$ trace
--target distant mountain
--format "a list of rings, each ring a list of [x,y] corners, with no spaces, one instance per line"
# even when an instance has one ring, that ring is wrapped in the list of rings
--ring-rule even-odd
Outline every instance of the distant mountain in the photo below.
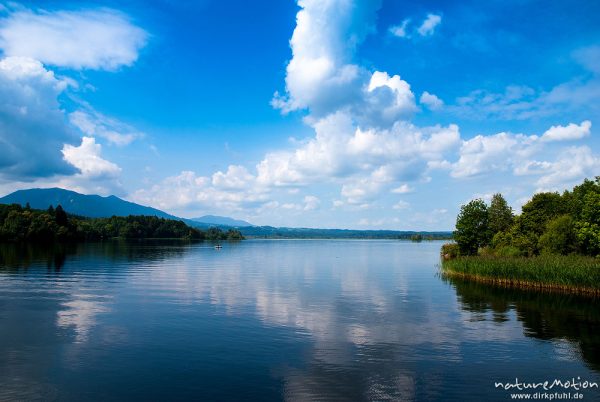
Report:
[[[139,215],[155,216],[169,219],[182,220],[182,219],[157,209],[126,201],[115,196],[104,197],[96,195],[84,195],[76,192],[58,188],[51,188],[47,189],[35,189],[19,190],[4,197],[0,198],[0,203],[7,204],[11,204],[15,203],[25,206],[28,202],[33,209],[47,209],[51,204],[55,207],[60,204],[67,212],[72,214],[90,217],[109,217],[114,215],[118,216]]]
[[[240,227],[255,226],[250,223],[246,221],[233,219],[228,217],[219,216],[211,215],[206,215],[196,218],[191,218],[191,220],[199,223],[203,223],[207,224],[227,226]]]
[[[115,196],[104,197],[96,195],[85,195],[72,191],[56,188],[36,189],[20,190],[0,198],[0,204],[11,204],[15,203],[25,206],[28,202],[33,209],[47,209],[51,204],[55,207],[59,204],[69,213],[82,216],[93,217],[101,217],[139,215],[154,216],[182,221],[188,225],[203,229],[215,226],[225,230],[232,227],[237,227],[245,237],[263,238],[334,238],[408,239],[415,234],[420,234],[427,239],[446,239],[451,238],[452,232],[439,231],[435,232],[400,231],[384,230],[356,230],[334,229],[294,228],[263,226],[255,226],[245,221],[219,216],[208,215],[191,219],[180,218],[157,209],[144,206],[123,200]]]

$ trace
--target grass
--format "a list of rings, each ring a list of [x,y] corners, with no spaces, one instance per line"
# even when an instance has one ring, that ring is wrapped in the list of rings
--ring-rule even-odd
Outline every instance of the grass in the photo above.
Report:
[[[524,257],[474,256],[453,258],[442,262],[442,273],[452,277],[458,277],[510,287],[526,287],[586,294],[600,295],[600,258],[571,255],[567,256],[557,255],[541,255],[543,256]]]

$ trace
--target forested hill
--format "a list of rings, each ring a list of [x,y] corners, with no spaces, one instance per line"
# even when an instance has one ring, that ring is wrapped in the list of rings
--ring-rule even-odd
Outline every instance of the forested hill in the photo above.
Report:
[[[71,214],[96,218],[103,217],[136,215],[151,216],[155,216],[163,218],[179,220],[179,218],[157,209],[129,202],[112,195],[107,197],[96,195],[87,195],[59,188],[52,188],[42,189],[36,188],[16,191],[4,197],[0,198],[0,203],[5,204],[19,204],[22,206],[29,204],[31,208],[44,210],[51,205],[55,207],[60,204],[64,210]]]
[[[272,227],[270,226],[253,226],[251,227],[240,227],[239,229],[242,234],[247,237],[261,238],[302,239],[383,239],[422,240],[443,240],[452,238],[452,232],[444,231],[435,231],[429,232],[415,231],[375,230],[330,229],[306,228]]]
[[[258,238],[313,238],[368,239],[450,239],[453,233],[440,231],[434,232],[382,230],[362,230],[299,228],[264,226],[254,226],[249,222],[221,216],[207,215],[198,218],[190,219],[179,218],[157,209],[129,202],[114,196],[87,195],[59,188],[49,189],[30,189],[16,191],[0,199],[0,204],[19,204],[23,208],[27,205],[34,209],[45,210],[51,205],[55,207],[59,204],[69,214],[94,218],[100,218],[140,216],[164,218],[170,220],[180,221],[190,227],[206,232],[216,227],[225,232],[231,229],[240,231],[243,236]],[[113,235],[122,237],[127,230],[123,229],[123,233],[113,231]],[[120,225],[119,230],[123,227],[128,227],[132,225]]]
[[[232,229],[225,231],[218,228],[210,228],[204,231],[188,226],[183,221],[161,218],[154,216],[136,216],[101,218],[89,218],[67,214],[60,205],[55,208],[51,207],[47,210],[34,209],[16,204],[10,205],[0,205],[0,241],[87,241],[91,241],[115,238],[141,239],[148,238],[174,238],[206,240],[240,240],[244,238],[239,231]]]

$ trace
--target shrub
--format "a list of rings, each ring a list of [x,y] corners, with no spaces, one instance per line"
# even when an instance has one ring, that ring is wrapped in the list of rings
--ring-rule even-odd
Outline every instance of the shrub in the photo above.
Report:
[[[559,254],[566,255],[576,251],[575,245],[576,243],[576,235],[573,220],[570,215],[563,215],[547,223],[547,229],[540,238],[538,244],[539,249],[546,254]]]
[[[495,250],[495,254],[498,256],[505,257],[519,257],[524,255],[524,254],[521,250],[514,246],[509,245],[505,245],[500,247]]]
[[[442,244],[441,253],[442,258],[446,260],[455,258],[459,256],[460,255],[459,248],[458,244],[454,243],[447,243],[443,245]]]

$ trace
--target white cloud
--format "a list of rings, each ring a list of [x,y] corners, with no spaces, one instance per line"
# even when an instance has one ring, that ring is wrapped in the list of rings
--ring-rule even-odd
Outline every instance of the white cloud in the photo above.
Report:
[[[393,205],[393,209],[399,210],[406,209],[410,207],[410,205],[408,202],[401,200],[395,204]]]
[[[395,36],[403,38],[408,38],[410,37],[407,32],[407,28],[409,23],[410,23],[410,19],[406,19],[399,25],[393,26],[389,28],[389,31]]]
[[[391,190],[392,193],[399,194],[403,194],[410,193],[414,191],[408,184],[402,184],[402,185],[398,187]]]
[[[441,23],[442,19],[440,15],[434,14],[428,14],[426,18],[421,25],[416,31],[422,36],[429,36],[433,34],[437,26]]]
[[[420,103],[426,106],[431,110],[438,110],[442,108],[444,103],[439,97],[426,91],[424,91],[421,96],[419,100]]]
[[[574,112],[580,113],[583,109],[592,116],[600,111],[600,78],[596,77],[578,78],[559,84],[547,91],[541,90],[537,91],[530,87],[513,85],[507,86],[503,93],[496,93],[484,90],[475,90],[465,96],[457,98],[455,105],[448,105],[445,109],[459,116],[477,120],[497,119],[502,120],[528,120],[534,118],[551,116],[555,117],[562,116],[568,117]]]
[[[126,124],[114,119],[99,113],[88,107],[87,110],[78,110],[69,114],[69,121],[86,135],[92,137],[100,137],[105,139],[111,143],[120,146],[126,145],[143,136],[143,134]]]
[[[511,169],[518,160],[522,160],[533,152],[532,146],[537,140],[537,136],[526,136],[521,134],[515,135],[503,132],[498,134],[487,136],[479,135],[462,143],[459,160],[452,166],[451,175],[457,178],[474,176],[485,173],[506,171]]]
[[[211,182],[215,188],[237,190],[241,190],[246,189],[255,184],[255,177],[249,173],[245,167],[237,165],[230,165],[225,173],[219,171],[213,174]]]
[[[308,195],[303,198],[303,203],[296,203],[290,202],[281,204],[277,202],[269,202],[261,206],[260,209],[264,211],[266,207],[272,210],[279,208],[288,211],[294,211],[298,212],[303,211],[313,211],[319,208],[320,204],[320,199],[317,197],[312,195]]]
[[[113,177],[118,175],[122,170],[115,164],[106,160],[101,157],[101,145],[96,143],[94,138],[90,137],[83,137],[80,146],[76,147],[65,143],[62,151],[65,161],[77,168],[83,175],[89,178],[104,177]]]
[[[455,179],[483,175],[537,175],[541,185],[560,180],[549,178],[561,158],[551,158],[549,152],[558,148],[547,144],[549,139],[585,137],[587,124],[551,128],[544,136],[503,133],[477,136],[468,140],[461,140],[458,125],[419,127],[407,121],[418,109],[410,85],[399,76],[359,65],[354,58],[356,48],[373,29],[379,1],[361,3],[345,0],[299,0],[300,9],[291,42],[292,58],[286,68],[285,94],[275,94],[271,104],[286,113],[296,110],[304,110],[304,122],[314,131],[314,135],[290,143],[289,148],[269,152],[253,169],[234,165],[206,177],[189,171],[169,178],[149,189],[140,190],[133,195],[134,200],[165,209],[214,209],[262,214],[296,215],[318,209],[326,194],[314,192],[330,186],[340,189],[331,205],[349,212],[380,207],[401,209],[407,207],[404,201],[390,201],[389,192],[401,194],[412,191],[411,184],[415,181],[425,182],[446,171]],[[483,119],[493,117],[524,119],[558,110],[576,96],[580,104],[597,99],[597,83],[590,77],[583,81],[573,81],[544,93],[525,86],[509,86],[501,95],[477,90],[448,106],[435,95],[424,90],[419,103],[433,110],[443,107],[451,112]],[[415,204],[413,218],[430,227],[449,220],[447,210],[435,209],[426,213]],[[432,35],[441,21],[441,15],[430,14],[419,28],[419,35]],[[596,165],[594,154],[587,158],[586,162],[578,172],[583,174]],[[406,24],[397,33],[406,36]],[[387,197],[379,197],[384,191]]]
[[[75,173],[74,169],[62,159],[61,149],[63,144],[76,142],[79,136],[64,122],[64,114],[58,100],[59,95],[67,88],[68,83],[56,77],[53,72],[45,69],[39,61],[22,57],[7,57],[0,61],[0,177],[16,180],[25,180],[57,174],[66,174]]]
[[[405,179],[413,180],[421,176],[429,161],[443,160],[445,154],[459,146],[460,137],[457,126],[453,125],[446,127],[439,126],[420,128],[405,122],[397,122],[389,129],[376,129],[362,130],[353,126],[350,114],[339,112],[313,124],[317,136],[311,139],[295,150],[269,154],[257,166],[258,175],[257,180],[264,185],[269,186],[294,185],[328,181],[337,178],[347,178],[353,175],[369,176],[373,174],[386,175],[389,182]]]
[[[309,110],[308,121],[314,121],[342,110],[348,110],[353,116],[354,120],[362,126],[388,126],[401,117],[405,117],[418,110],[409,84],[398,76],[379,71],[372,72],[353,62],[355,49],[374,28],[375,14],[380,5],[380,1],[355,2],[344,0],[306,0],[297,2],[302,8],[297,15],[297,25],[290,42],[293,56],[286,68],[286,94],[276,93],[271,104],[285,113],[296,110]]]
[[[201,176],[191,171],[183,171],[179,175],[169,177],[158,183],[148,188],[138,190],[129,196],[132,201],[174,212],[179,211],[188,211],[203,212],[208,210],[213,211],[239,211],[249,208],[257,208],[270,201],[268,189],[256,184],[254,176],[248,174],[246,170],[239,166],[230,166],[226,173],[218,172],[211,177]]]
[[[360,114],[364,114],[363,123],[368,123],[373,126],[387,125],[392,124],[400,118],[408,116],[417,111],[414,94],[412,92],[409,84],[397,75],[391,77],[385,72],[375,71],[372,75],[367,88],[368,92],[365,97],[367,105],[366,114],[363,107]]]
[[[21,8],[11,12],[0,21],[0,47],[6,56],[22,56],[36,59],[46,64],[77,69],[95,69],[114,70],[122,66],[130,66],[137,60],[139,51],[145,45],[148,36],[145,31],[131,23],[127,16],[114,10],[107,9],[75,11],[59,11],[29,10]]]
[[[532,135],[501,133],[489,136],[477,136],[462,143],[459,160],[451,166],[451,176],[458,178],[470,177],[485,174],[496,174],[504,172],[508,172],[518,176],[540,176],[535,183],[537,190],[561,190],[574,185],[585,178],[594,176],[600,169],[600,159],[586,146],[568,148],[555,150],[555,156],[545,148],[548,142],[582,138],[587,135],[592,124],[588,121],[584,121],[580,125],[572,124],[565,126],[553,126],[540,137]]]
[[[585,178],[589,178],[597,175],[600,170],[600,158],[593,154],[592,150],[585,145],[580,147],[571,147],[562,152],[558,159],[552,162],[538,162],[537,166],[539,170],[534,173],[542,173],[542,175],[537,181],[538,191],[550,191],[561,190],[575,185],[579,183]]]
[[[360,205],[365,204],[377,197],[382,187],[382,183],[380,182],[374,181],[369,178],[362,178],[360,179],[353,180],[342,186],[341,195],[346,198],[346,203],[354,205]]]
[[[558,141],[577,140],[585,137],[590,135],[590,130],[592,125],[590,120],[586,120],[579,125],[572,123],[566,126],[553,126],[544,133],[541,137],[542,141]]]
[[[377,227],[381,227],[382,225],[386,224],[386,219],[371,219],[363,218],[359,220],[357,224],[361,226]]]
[[[286,96],[275,95],[272,104],[285,112],[307,108],[319,116],[355,100],[356,94],[361,91],[365,72],[358,66],[351,63],[356,46],[363,41],[366,35],[374,30],[375,14],[380,5],[380,1],[370,1],[359,3],[343,0],[299,0],[298,4],[301,8],[296,17],[297,24],[290,42],[293,56],[287,67],[286,82]]]
[[[515,166],[514,173],[516,176],[533,175],[537,175],[542,174],[548,171],[553,165],[549,162],[543,161],[527,160],[519,165]]]
[[[306,211],[316,210],[319,206],[320,205],[320,201],[318,197],[311,195],[306,195],[303,200],[305,205],[303,209]]]

